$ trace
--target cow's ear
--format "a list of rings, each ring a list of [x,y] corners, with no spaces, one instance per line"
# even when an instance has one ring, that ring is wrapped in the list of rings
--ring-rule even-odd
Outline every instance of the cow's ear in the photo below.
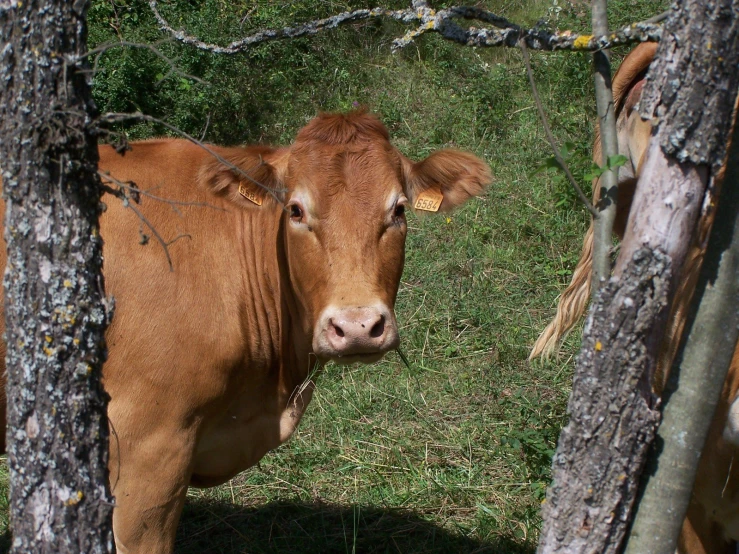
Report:
[[[452,210],[474,196],[481,194],[492,181],[492,176],[488,165],[476,156],[462,151],[448,149],[435,152],[425,159],[415,163],[401,155],[405,183],[405,192],[410,200],[414,210],[430,212]]]
[[[211,156],[202,164],[199,173],[200,184],[215,195],[226,198],[238,206],[249,208],[258,207],[273,199],[281,200],[284,195],[283,179],[287,164],[287,151],[283,149],[273,149],[266,147],[229,148],[214,148],[214,152],[222,159]]]

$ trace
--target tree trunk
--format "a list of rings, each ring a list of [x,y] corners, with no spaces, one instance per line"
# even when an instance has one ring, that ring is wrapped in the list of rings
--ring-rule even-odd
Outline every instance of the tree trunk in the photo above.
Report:
[[[653,135],[634,199],[628,224],[613,277],[594,303],[585,331],[569,404],[570,421],[562,433],[553,462],[554,481],[543,509],[544,521],[538,552],[618,553],[628,526],[639,477],[659,418],[651,390],[657,355],[663,337],[670,303],[701,207],[710,172],[723,160],[737,83],[737,1],[728,0],[706,3],[701,0],[685,0],[678,2],[666,25],[665,39],[650,70],[642,102],[647,105],[658,126]]]
[[[108,490],[107,447],[108,443],[107,398],[101,386],[101,371],[105,353],[104,333],[108,319],[101,276],[102,246],[98,225],[101,187],[97,175],[97,146],[89,126],[95,110],[90,94],[89,73],[75,59],[86,50],[86,1],[49,0],[5,0],[0,3],[0,161],[6,206],[5,229],[8,257],[4,283],[7,351],[8,451],[13,538],[12,553],[67,552],[101,553],[113,551],[112,499]]]
[[[670,272],[669,258],[663,254],[644,249],[637,252],[621,280],[610,279],[597,296],[587,321],[568,408],[570,421],[561,434],[553,463],[554,480],[543,508],[544,521],[538,553],[615,553],[623,539],[638,481],[633,476],[635,467],[639,468],[653,437],[659,415],[653,408],[654,402],[642,375],[651,355],[645,342],[655,318],[667,305],[666,277]]]
[[[675,552],[681,527],[687,511],[700,458],[732,358],[739,330],[739,133],[735,126],[719,203],[704,262],[689,315],[685,341],[670,374],[664,394],[663,421],[658,431],[658,441],[662,446],[658,459],[647,465],[652,467],[636,515],[626,550],[627,554],[671,554]]]
[[[737,71],[717,72],[716,67],[736,68],[739,58],[739,2],[724,1],[710,5],[691,4],[686,11],[692,18],[671,19],[663,47],[666,54],[658,63],[663,73],[653,75],[652,88],[645,90],[643,105],[645,115],[658,116],[668,109],[674,114],[671,134],[663,135],[662,148],[680,159],[713,166],[715,176],[728,142],[730,146],[722,184],[718,183],[718,205],[702,268],[688,316],[685,337],[670,374],[664,393],[664,419],[657,434],[662,444],[658,458],[650,461],[650,470],[625,552],[636,554],[674,553],[689,503],[702,451],[732,358],[739,331],[739,133],[735,121],[731,141],[726,136],[737,94]],[[679,74],[683,83],[697,82],[696,89],[680,86]],[[704,97],[704,90],[715,91]],[[677,44],[693,46],[677,48]]]

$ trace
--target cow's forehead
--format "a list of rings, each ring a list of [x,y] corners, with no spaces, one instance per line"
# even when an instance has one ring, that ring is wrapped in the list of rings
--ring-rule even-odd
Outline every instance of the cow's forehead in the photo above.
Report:
[[[389,132],[377,118],[363,110],[344,114],[320,114],[299,131],[291,148],[290,181],[310,180],[317,186],[351,191],[357,188],[366,189],[369,182],[380,189],[393,181],[400,182],[400,159],[389,141]]]
[[[401,172],[400,159],[388,142],[373,141],[340,145],[312,144],[296,144],[291,157],[288,174],[289,188],[296,192],[300,191],[314,197],[314,201],[329,202],[337,201],[342,197],[363,198],[367,200],[381,201],[384,206],[384,197],[401,189]]]

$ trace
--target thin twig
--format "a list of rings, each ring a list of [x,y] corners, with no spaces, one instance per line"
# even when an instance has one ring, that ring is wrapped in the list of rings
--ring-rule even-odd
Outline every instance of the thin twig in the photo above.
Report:
[[[617,212],[619,167],[611,167],[611,160],[618,155],[619,146],[613,92],[611,87],[612,79],[610,60],[608,50],[593,52],[594,85],[596,101],[600,147],[602,157],[600,161],[604,170],[599,179],[599,195],[597,199],[598,215],[593,223],[594,229],[591,287],[591,299],[595,298],[602,285],[611,275],[611,263],[610,256],[613,245],[613,229]],[[592,0],[592,25],[594,32],[608,33],[607,0]]]
[[[169,241],[165,241],[164,239],[152,224],[135,205],[139,202],[139,195],[141,194],[172,205],[173,209],[177,211],[175,205],[209,206],[204,203],[189,203],[170,200],[155,196],[134,186],[130,183],[123,182],[99,170],[97,172],[100,177],[118,186],[118,190],[112,188],[103,183],[103,190],[114,196],[122,199],[124,207],[129,208],[134,212],[141,222],[145,224],[150,230],[163,249],[167,260],[170,271],[174,271],[172,260],[169,251],[169,246],[181,238],[191,238],[191,235],[184,233],[180,234]]]
[[[667,19],[671,12],[672,11],[668,10],[643,21],[642,23],[647,24],[655,24],[660,23]]]
[[[281,29],[263,30],[238,40],[236,40],[225,46],[206,43],[181,31],[175,30],[159,12],[156,0],[150,0],[149,5],[162,30],[166,31],[179,41],[197,48],[221,54],[231,54],[244,51],[255,44],[276,40],[312,35],[327,29],[331,29],[343,24],[381,17],[388,17],[404,21],[418,20],[418,14],[409,10],[388,10],[381,8],[356,10],[351,12],[344,12],[330,17],[309,22],[293,27],[286,27]],[[420,11],[428,8],[419,8]]]
[[[538,91],[531,66],[527,47],[525,41],[521,40],[520,47],[522,52],[523,58],[535,103],[546,135],[555,157],[580,199],[594,218],[598,218],[598,212],[577,183],[568,166],[561,154],[557,146],[549,125]]]
[[[205,125],[202,133],[201,134],[200,141],[204,141],[210,124],[212,114],[210,112],[207,116]]]
[[[129,208],[134,212],[141,222],[145,224],[150,230],[156,239],[161,245],[167,260],[170,272],[174,271],[172,260],[169,251],[169,243],[163,239],[151,222],[144,216],[142,212],[135,207],[135,202],[121,189],[117,190],[103,184],[103,190],[114,196],[122,199],[124,207]]]
[[[152,199],[158,201],[171,205],[173,208],[177,206],[190,207],[205,207],[221,211],[226,211],[224,208],[203,202],[197,202],[179,201],[165,198],[155,195],[148,191],[139,188],[130,182],[123,182],[111,176],[110,173],[98,170],[97,172],[101,179],[109,180],[117,186],[126,190],[134,195],[142,195]]]

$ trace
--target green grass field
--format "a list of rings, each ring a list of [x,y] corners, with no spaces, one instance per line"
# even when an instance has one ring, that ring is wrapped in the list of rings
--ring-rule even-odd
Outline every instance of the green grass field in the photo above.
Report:
[[[247,56],[217,57],[167,43],[161,47],[184,71],[209,81],[203,85],[172,75],[146,50],[118,50],[103,57],[95,91],[102,111],[144,110],[199,136],[207,124],[206,140],[220,143],[259,142],[287,143],[317,111],[347,109],[356,103],[367,105],[385,121],[398,148],[417,159],[436,149],[450,146],[471,150],[489,162],[496,179],[488,194],[449,216],[410,217],[406,267],[398,297],[397,313],[409,369],[396,354],[373,366],[328,366],[318,379],[314,400],[293,439],[221,488],[190,491],[176,542],[178,553],[529,553],[535,550],[552,455],[565,413],[578,334],[570,336],[558,361],[527,363],[528,350],[553,313],[555,302],[577,260],[588,216],[558,173],[532,173],[550,155],[517,50],[467,50],[430,35],[397,55],[390,52],[389,44],[404,28],[388,23],[346,27],[319,37],[265,45]],[[574,143],[573,168],[578,176],[587,172],[594,111],[589,57],[581,54],[531,54],[535,72],[557,140]],[[280,24],[376,3],[324,1],[226,3],[214,0],[175,9],[177,3],[164,4],[162,11],[199,36],[223,42],[261,26]],[[150,42],[160,37],[143,1],[94,2],[90,12],[92,44],[120,38]],[[580,0],[493,0],[477,3],[521,23],[532,24],[545,18],[553,28],[589,30],[589,6]],[[611,2],[612,22],[619,25],[649,17],[666,8],[664,0]],[[7,529],[7,469],[1,467],[0,530]],[[123,129],[132,139],[163,133],[156,126],[134,125]]]

